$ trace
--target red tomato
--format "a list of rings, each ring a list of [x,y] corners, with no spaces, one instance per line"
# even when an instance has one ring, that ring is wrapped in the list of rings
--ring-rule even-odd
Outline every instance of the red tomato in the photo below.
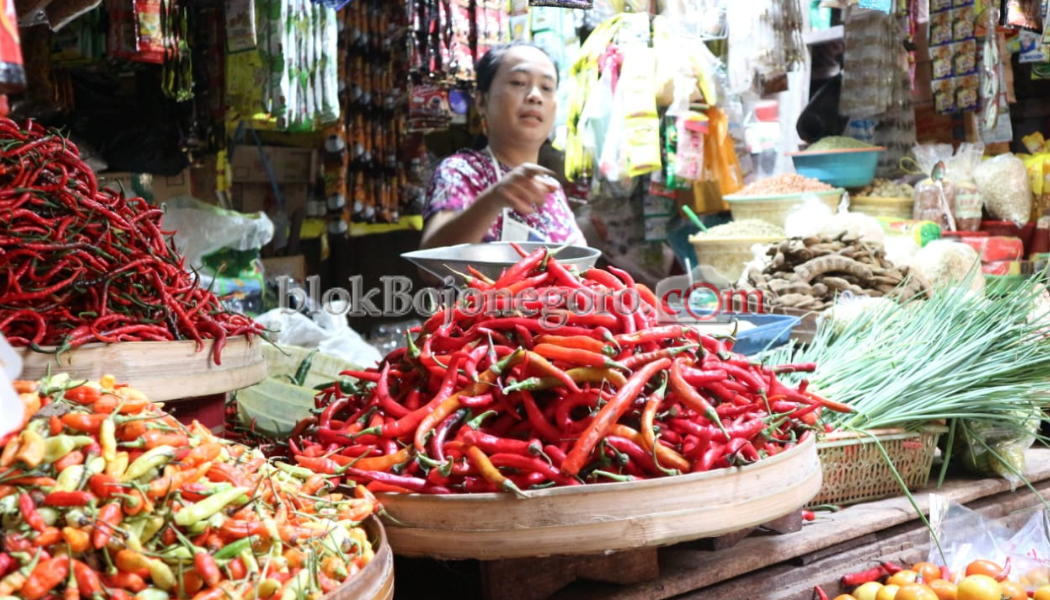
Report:
[[[939,567],[932,563],[924,561],[914,564],[911,569],[919,574],[923,583],[928,584],[933,581],[941,578],[941,571]]]
[[[1002,575],[1003,568],[993,561],[980,559],[982,560],[976,560],[968,564],[965,571],[965,576],[976,575],[985,575],[993,578],[997,581],[1001,581],[1006,578]]]

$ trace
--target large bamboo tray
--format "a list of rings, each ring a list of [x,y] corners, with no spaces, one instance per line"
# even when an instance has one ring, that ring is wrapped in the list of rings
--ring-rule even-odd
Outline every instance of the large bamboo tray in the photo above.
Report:
[[[16,348],[23,360],[22,379],[36,379],[44,377],[50,368],[51,373],[67,373],[74,379],[98,380],[102,375],[111,374],[119,381],[143,391],[152,401],[163,401],[217,394],[250,386],[266,377],[268,368],[262,353],[262,345],[267,342],[255,335],[250,343],[245,336],[229,337],[221,355],[222,365],[216,365],[213,360],[213,340],[205,340],[203,349],[198,351],[196,341],[96,343],[87,344],[76,349],[63,352],[59,355],[37,352],[24,348]]]
[[[521,500],[510,494],[405,495],[380,493],[380,500],[390,517],[386,529],[394,554],[412,557],[491,560],[558,555],[590,554],[665,545],[721,535],[757,526],[800,509],[820,491],[822,474],[813,436],[792,450],[744,467],[633,482],[554,488],[526,492],[529,497]]]
[[[382,524],[373,516],[362,524],[374,545],[375,556],[364,568],[345,584],[323,596],[320,600],[394,600],[394,558]]]

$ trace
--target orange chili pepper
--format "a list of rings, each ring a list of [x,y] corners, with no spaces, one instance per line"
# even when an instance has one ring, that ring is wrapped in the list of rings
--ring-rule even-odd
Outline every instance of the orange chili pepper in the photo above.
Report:
[[[64,426],[63,422],[58,415],[52,414],[49,419],[49,431],[51,436],[56,436],[62,433]]]
[[[122,549],[116,555],[114,562],[118,569],[125,572],[134,573],[144,570],[148,571],[150,563],[150,559],[138,552],[128,549]]]
[[[83,464],[85,457],[82,451],[75,450],[54,462],[53,465],[56,471],[60,472],[71,466]]]
[[[63,538],[61,530],[52,526],[48,526],[34,538],[33,543],[35,547],[46,547],[63,541]]]
[[[206,586],[212,587],[218,584],[222,577],[221,573],[214,558],[209,554],[203,553],[197,553],[194,558],[194,567]]]
[[[160,498],[166,495],[171,491],[177,490],[190,483],[196,482],[207,475],[211,468],[213,463],[207,462],[197,466],[198,467],[175,472],[169,475],[167,473],[162,477],[155,480],[151,483],[148,493],[149,497],[154,498]]]
[[[125,590],[134,593],[140,592],[148,587],[143,577],[133,573],[125,572],[118,572],[115,574],[106,574],[103,579],[108,587]]]
[[[83,530],[68,526],[61,529],[62,537],[72,553],[79,554],[88,551],[91,547],[91,542],[89,533]]]
[[[108,543],[114,532],[114,527],[120,524],[123,516],[121,503],[113,501],[102,506],[99,511],[92,538],[92,544],[95,549],[101,549]]]
[[[200,445],[190,451],[180,462],[192,467],[213,461],[219,458],[223,447],[222,444],[215,442],[208,442]]]
[[[48,594],[68,576],[70,559],[67,555],[46,560],[41,560],[25,582],[20,591],[22,597],[28,600],[38,600]]]
[[[117,439],[123,442],[130,442],[140,438],[148,431],[147,422],[149,421],[140,419],[123,423],[117,427],[116,432]],[[103,415],[107,417],[108,415]]]
[[[97,572],[86,564],[78,560],[72,560],[75,579],[77,583],[77,587],[85,598],[90,598],[95,596],[101,594],[102,590],[101,578]]]
[[[95,404],[101,398],[101,393],[96,387],[86,386],[78,386],[65,391],[64,395],[65,399],[69,400],[76,403],[88,405]]]
[[[283,556],[288,563],[289,568],[294,569],[298,569],[303,567],[306,561],[306,557],[303,552],[295,548],[290,548],[284,551]]]
[[[188,594],[195,594],[204,587],[204,581],[197,571],[191,569],[184,572],[183,575],[183,590]]]
[[[20,394],[36,392],[38,385],[37,381],[17,380],[12,383],[16,392]]]

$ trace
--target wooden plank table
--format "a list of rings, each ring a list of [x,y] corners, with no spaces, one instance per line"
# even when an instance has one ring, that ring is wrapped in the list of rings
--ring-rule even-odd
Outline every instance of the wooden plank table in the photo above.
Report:
[[[822,585],[831,597],[849,590],[839,590],[838,580],[843,574],[871,567],[883,560],[912,563],[925,558],[930,535],[906,496],[848,506],[836,513],[818,512],[816,519],[795,532],[757,532],[728,546],[720,540],[701,540],[657,549],[657,571],[645,560],[637,567],[652,575],[645,582],[623,585],[583,580],[592,572],[609,582],[607,566],[630,574],[621,560],[599,565],[602,557],[554,557],[521,564],[521,569],[492,565],[483,566],[476,561],[441,562],[416,559],[398,559],[396,598],[444,598],[498,600],[523,597],[513,592],[546,585],[547,580],[580,578],[549,597],[554,600],[713,600],[749,597],[767,600],[811,600],[814,585]],[[1001,479],[954,476],[938,490],[932,485],[914,495],[921,510],[928,515],[929,492],[934,492],[1013,528],[1019,527],[1040,504],[1040,499],[1023,486],[1012,492],[1009,482]],[[1026,477],[1041,494],[1050,497],[1050,449],[1032,449],[1027,452]],[[482,582],[482,574],[504,580]]]
[[[689,543],[659,549],[659,578],[632,586],[613,586],[578,581],[552,597],[557,600],[658,600],[672,598],[679,600],[714,600],[720,598],[760,597],[766,600],[810,600],[814,585],[821,584],[832,597],[847,590],[839,590],[838,578],[845,573],[872,566],[882,559],[910,563],[925,557],[929,539],[928,532],[907,498],[902,496],[847,507],[836,513],[818,513],[818,518],[796,533],[750,536],[731,548],[714,551]],[[1041,506],[1039,499],[1025,487],[1011,491],[1009,482],[1000,479],[955,478],[945,482],[939,491],[932,485],[913,495],[924,514],[928,514],[929,492],[934,492],[1012,527],[1027,519],[1031,510]],[[1030,449],[1027,454],[1026,477],[1041,494],[1050,497],[1050,449]]]

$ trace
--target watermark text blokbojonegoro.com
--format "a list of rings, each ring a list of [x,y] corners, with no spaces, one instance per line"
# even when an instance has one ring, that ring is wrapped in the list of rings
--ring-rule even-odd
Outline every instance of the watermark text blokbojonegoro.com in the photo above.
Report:
[[[366,289],[362,275],[351,277],[347,288],[333,287],[321,293],[319,276],[307,277],[307,288],[291,287],[289,277],[281,275],[278,279],[279,309],[286,313],[306,311],[311,314],[326,312],[334,316],[398,318],[416,316],[431,317],[446,307],[456,307],[443,313],[446,326],[458,317],[472,318],[479,317],[495,318],[511,316],[540,319],[547,327],[556,328],[574,321],[629,316],[640,310],[653,310],[637,289],[549,288],[461,289],[454,287],[452,278],[446,279],[444,288],[426,287],[413,291],[413,279],[401,276],[380,276],[380,286]],[[676,321],[684,318],[701,321],[712,320],[723,314],[763,313],[762,291],[722,290],[708,283],[700,282],[682,288],[662,289],[655,308],[661,320]],[[711,302],[701,311],[687,300],[697,293],[704,294]]]

